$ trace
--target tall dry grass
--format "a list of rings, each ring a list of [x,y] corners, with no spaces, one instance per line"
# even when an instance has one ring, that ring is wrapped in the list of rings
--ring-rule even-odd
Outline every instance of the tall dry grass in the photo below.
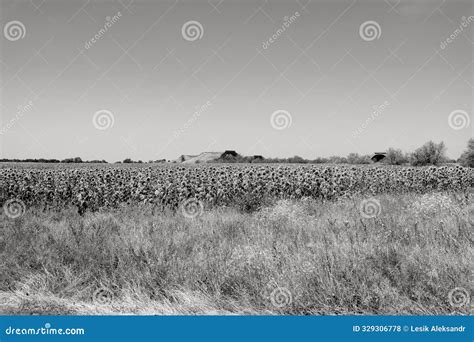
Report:
[[[282,201],[253,213],[245,213],[230,209],[211,208],[195,219],[186,218],[178,212],[155,212],[149,207],[126,206],[117,210],[79,216],[73,208],[58,212],[43,212],[30,207],[22,217],[13,220],[1,215],[0,246],[0,303],[1,313],[84,314],[119,313],[156,314],[467,314],[470,309],[469,304],[458,308],[451,305],[448,298],[451,290],[461,287],[472,293],[473,245],[474,240],[473,225],[466,200],[442,194],[427,195],[379,196],[382,211],[377,218],[365,218],[360,215],[360,199],[326,203],[310,200]]]

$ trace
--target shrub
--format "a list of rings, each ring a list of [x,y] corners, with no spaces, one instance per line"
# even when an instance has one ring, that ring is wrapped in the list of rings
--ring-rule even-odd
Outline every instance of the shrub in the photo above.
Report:
[[[328,158],[328,162],[332,164],[342,164],[347,163],[347,159],[343,157],[337,156],[332,156]]]
[[[464,151],[459,160],[459,161],[463,166],[470,167],[474,167],[474,139],[471,138],[468,142],[467,149],[468,150]]]
[[[411,156],[411,163],[413,166],[438,165],[446,161],[445,152],[446,148],[444,142],[441,142],[437,144],[432,141],[429,141],[419,148],[415,150]]]
[[[295,156],[288,158],[287,161],[289,163],[307,163],[307,160],[303,159],[302,157],[298,156],[295,155]]]
[[[317,158],[311,161],[311,163],[315,164],[319,164],[328,163],[328,158],[320,157]]]
[[[370,162],[370,156],[366,155],[360,155],[357,153],[350,153],[347,157],[347,163],[352,164],[369,164]]]
[[[390,165],[402,165],[408,162],[408,158],[406,154],[401,151],[400,149],[390,148],[387,151],[386,157],[383,160],[384,163]]]

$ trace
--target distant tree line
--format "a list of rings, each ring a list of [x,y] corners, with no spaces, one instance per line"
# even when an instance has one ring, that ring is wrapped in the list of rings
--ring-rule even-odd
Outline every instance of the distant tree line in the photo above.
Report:
[[[72,158],[67,158],[62,160],[56,159],[50,159],[40,158],[34,159],[30,158],[24,159],[14,159],[0,158],[0,162],[5,162],[28,163],[96,163],[100,163],[105,164],[109,163],[105,160],[88,160],[84,161],[79,157]],[[141,160],[135,161],[129,158],[127,158],[122,161],[118,161],[114,163],[126,163],[124,164],[133,163],[145,163]],[[161,163],[166,162],[166,159],[161,159],[159,160],[151,160],[147,163]]]
[[[468,141],[467,147],[458,160],[450,160],[445,156],[446,148],[444,142],[437,143],[430,141],[421,146],[411,153],[404,152],[400,149],[394,148],[390,148],[386,151],[385,158],[379,163],[390,165],[410,165],[414,166],[439,165],[449,163],[458,163],[464,166],[474,167],[474,138]],[[309,164],[372,164],[371,155],[360,155],[357,153],[350,153],[347,157],[333,156],[327,158],[305,159],[299,156],[287,158],[265,158],[261,156],[242,156],[236,153],[235,155],[226,154],[215,160],[209,163],[286,163]],[[55,159],[0,159],[0,162],[50,163],[108,163],[104,160],[96,160],[84,161],[79,157],[74,157],[61,160]],[[139,163],[145,163],[140,160],[134,162],[131,158],[127,158],[122,161],[115,162],[124,164]],[[151,160],[147,163],[164,163],[168,161],[164,159],[156,160]]]
[[[421,146],[411,153],[404,153],[399,149],[389,148],[383,163],[391,165],[410,165],[414,166],[437,165],[448,163],[454,163],[456,162],[464,166],[474,167],[474,139],[469,139],[466,150],[462,154],[457,160],[450,160],[445,156],[446,148],[444,142],[437,143],[430,141]]]
[[[356,153],[350,153],[347,157],[333,156],[326,158],[319,157],[313,160],[309,159],[305,159],[299,156],[295,156],[288,158],[257,158],[250,156],[243,156],[239,155],[235,156],[227,156],[224,158],[218,158],[210,163],[214,163],[283,163],[310,164],[322,164],[326,163],[341,164],[345,163],[356,164],[369,164],[371,161],[370,156],[368,155],[361,156]]]
[[[130,158],[127,158],[122,161],[118,161],[114,163],[117,164],[123,163],[125,164],[138,163],[140,164],[145,163],[141,160],[135,161]],[[162,163],[166,162],[166,159],[159,159],[159,160],[152,161],[154,160],[150,160],[147,162],[148,164],[157,163]]]
[[[107,163],[107,161],[103,160],[96,160],[84,161],[79,157],[75,157],[73,158],[67,158],[62,160],[56,159],[47,159],[43,158],[33,159],[27,158],[29,159],[0,159],[0,162],[13,162],[22,163],[20,162],[29,163]]]
[[[421,146],[411,153],[406,153],[399,149],[393,148],[389,148],[386,153],[385,158],[379,163],[390,165],[410,165],[415,166],[438,165],[457,162],[464,166],[474,167],[474,139],[470,139],[467,148],[458,160],[450,160],[445,156],[446,148],[444,142],[437,143],[430,141]],[[357,153],[350,153],[347,157],[333,156],[327,158],[305,159],[299,156],[295,156],[290,158],[263,158],[263,159],[238,155],[234,156],[228,155],[223,158],[216,159],[213,163],[289,163],[312,164],[369,164],[374,162],[371,159],[372,155],[361,155]]]

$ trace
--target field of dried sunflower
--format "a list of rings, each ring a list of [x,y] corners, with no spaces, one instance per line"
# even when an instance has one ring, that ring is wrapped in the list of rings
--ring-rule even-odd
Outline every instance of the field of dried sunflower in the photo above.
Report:
[[[188,200],[200,201],[205,207],[232,206],[251,211],[260,207],[263,202],[284,199],[297,199],[306,197],[323,200],[333,200],[360,195],[390,194],[441,192],[466,192],[474,186],[474,169],[455,166],[417,168],[407,167],[378,167],[294,165],[267,165],[259,166],[237,165],[224,165],[212,166],[204,165],[200,167],[165,166],[161,167],[94,166],[78,167],[4,167],[0,169],[0,203],[15,199],[24,203],[27,207],[38,206],[48,209],[54,209],[75,206],[81,211],[94,211],[117,207],[123,204],[147,203],[157,207],[175,209]]]
[[[2,313],[85,314],[129,313],[138,314],[468,314],[472,308],[474,254],[473,169],[455,166],[434,168],[269,165],[261,166],[227,165],[190,167],[82,166],[46,167],[6,165],[0,169],[1,201],[3,208],[0,218],[0,305]]]

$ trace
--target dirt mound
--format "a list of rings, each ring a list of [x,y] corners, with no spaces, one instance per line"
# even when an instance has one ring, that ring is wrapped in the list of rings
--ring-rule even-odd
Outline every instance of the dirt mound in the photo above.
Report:
[[[204,163],[212,161],[217,159],[221,156],[223,152],[204,152],[196,156],[182,156],[185,157],[190,157],[185,159],[183,159],[185,160],[181,162],[184,164],[187,164]]]

